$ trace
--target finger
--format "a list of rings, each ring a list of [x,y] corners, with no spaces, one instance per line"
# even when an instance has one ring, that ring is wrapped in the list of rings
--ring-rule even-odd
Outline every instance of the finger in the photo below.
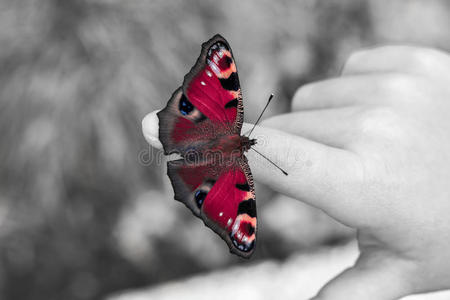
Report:
[[[365,104],[380,104],[390,102],[393,100],[398,101],[402,100],[410,101],[412,91],[416,90],[414,84],[419,83],[418,79],[410,75],[397,73],[381,73],[375,74],[359,75],[335,78],[308,84],[299,88],[295,94],[292,103],[292,111],[319,109],[326,109]],[[395,94],[395,99],[392,98]]]
[[[361,107],[352,106],[330,109],[299,111],[275,116],[265,120],[261,124],[261,126],[282,130],[292,134],[301,136],[314,141],[333,147],[349,149],[346,147],[357,138],[358,132],[356,124],[358,119],[358,115],[362,111]]]
[[[430,76],[441,79],[450,77],[448,65],[450,65],[450,56],[445,53],[435,49],[406,46],[384,46],[371,49],[362,50],[352,54],[344,65],[342,72],[343,75],[350,75],[380,72],[404,72],[412,74]]]
[[[351,152],[331,147],[277,130],[257,126],[253,132],[252,137],[257,139],[258,144],[253,147],[257,150],[268,157],[290,174],[285,176],[265,159],[252,150],[246,153],[254,178],[275,190],[294,198],[302,200],[325,210],[342,210],[339,204],[348,200],[351,194],[358,190],[355,186],[361,183],[361,166],[357,157]],[[158,119],[155,111],[146,116],[143,121],[143,131],[147,141],[153,146],[161,147],[158,137]],[[253,124],[243,123],[243,132],[250,130]]]
[[[409,267],[407,262],[403,262],[391,259],[390,260],[377,258],[371,259],[378,261],[367,266],[364,261],[360,258],[357,262],[354,267],[349,268],[325,285],[316,297],[310,300],[358,300],[362,299],[367,300],[393,300],[409,294],[413,292],[413,288],[409,285],[405,270]]]
[[[278,130],[257,126],[253,132],[252,137],[257,139],[257,144],[253,147],[287,172],[289,176],[284,176],[277,168],[273,166],[264,158],[250,149],[246,154],[253,174],[256,180],[267,185],[277,191],[293,198],[298,199],[325,210],[342,221],[347,214],[341,212],[350,200],[356,198],[356,194],[362,181],[362,171],[359,157],[354,153],[349,151],[331,147],[297,136]],[[243,124],[244,131],[250,129],[251,124]]]
[[[146,115],[142,121],[142,130],[144,137],[149,144],[151,146],[158,149],[162,149],[162,145],[159,139],[159,120],[157,116],[158,111],[160,110],[156,110]]]

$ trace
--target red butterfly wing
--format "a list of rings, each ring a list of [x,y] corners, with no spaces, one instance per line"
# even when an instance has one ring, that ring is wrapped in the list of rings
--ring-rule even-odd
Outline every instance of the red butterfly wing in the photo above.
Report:
[[[181,154],[184,159],[168,162],[168,174],[175,192],[175,199],[184,203],[196,216],[200,218],[226,241],[232,252],[243,257],[250,257],[254,249],[256,237],[256,207],[252,176],[245,155],[233,156],[231,152],[240,149],[239,137],[243,120],[243,105],[239,81],[235,63],[230,46],[223,37],[217,35],[202,45],[202,51],[195,65],[185,77],[182,86],[174,92],[166,107],[158,113],[159,121],[159,136],[166,154],[177,152]],[[188,151],[195,151],[198,155],[213,149],[222,151],[222,159],[218,161],[213,159],[206,160],[206,156],[200,155],[193,164]]]
[[[203,44],[201,53],[196,63],[184,79],[183,86],[175,91],[165,108],[158,113],[160,124],[159,136],[166,154],[177,151],[182,154],[191,149],[200,150],[205,147],[206,141],[210,140],[222,135],[240,134],[243,120],[243,105],[239,81],[235,61],[228,43],[221,35],[217,35]]]
[[[250,257],[254,250],[256,239],[256,228],[257,224],[255,195],[252,176],[246,160],[244,156],[230,165],[218,165],[214,162],[195,164],[188,164],[183,159],[168,162],[168,174],[175,192],[175,199],[184,203],[194,214],[202,219],[206,225],[216,232],[226,241],[232,252],[246,258]]]
[[[206,117],[213,121],[219,121],[225,125],[230,127],[232,133],[239,134],[241,129],[243,118],[243,109],[242,98],[237,70],[231,48],[226,40],[218,34],[202,45],[202,52],[195,65],[190,72],[186,75],[183,85],[183,91],[194,106],[204,113]]]

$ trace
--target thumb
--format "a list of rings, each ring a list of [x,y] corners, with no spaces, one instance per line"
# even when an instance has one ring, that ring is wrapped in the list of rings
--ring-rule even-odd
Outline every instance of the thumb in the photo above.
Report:
[[[246,153],[253,176],[256,180],[265,184],[279,192],[308,203],[328,211],[335,208],[342,210],[342,204],[348,202],[349,194],[358,190],[354,185],[359,182],[361,172],[359,162],[354,153],[320,144],[279,130],[257,126],[252,134],[252,138],[256,138],[257,142],[254,148],[287,172],[288,176],[283,175],[281,171],[272,165],[263,157],[251,149]],[[158,138],[158,123],[157,110],[146,116],[142,122],[144,137],[151,146],[161,149],[162,146]],[[253,125],[244,122],[242,132],[248,132]]]
[[[408,281],[407,271],[411,266],[411,262],[404,261],[397,259],[380,258],[379,255],[372,255],[367,258],[362,254],[354,266],[344,271],[325,285],[315,298],[310,299],[313,300],[391,300],[398,299],[409,294],[413,293],[413,288]]]

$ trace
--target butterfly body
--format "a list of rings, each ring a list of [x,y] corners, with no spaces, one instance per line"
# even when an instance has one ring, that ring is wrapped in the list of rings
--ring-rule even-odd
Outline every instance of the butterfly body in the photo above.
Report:
[[[158,113],[160,129],[159,135],[166,154],[179,153],[183,158],[168,162],[168,174],[175,192],[175,199],[182,202],[209,227],[225,240],[233,253],[246,258],[250,257],[254,250],[256,238],[256,209],[255,194],[252,177],[245,154],[257,141],[241,134],[243,118],[243,103],[236,66],[229,43],[221,35],[217,35],[202,45],[202,51],[194,66],[184,79],[183,85],[175,91],[164,109]]]
[[[225,156],[240,157],[243,153],[248,151],[252,145],[256,144],[256,139],[250,139],[246,136],[242,136],[235,134],[234,135],[222,136],[217,139],[216,145],[207,150],[212,152],[219,151]]]

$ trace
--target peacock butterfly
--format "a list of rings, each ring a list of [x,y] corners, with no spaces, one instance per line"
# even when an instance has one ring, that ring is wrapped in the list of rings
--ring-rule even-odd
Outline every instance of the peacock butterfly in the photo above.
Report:
[[[244,113],[243,102],[235,60],[228,42],[221,35],[216,35],[202,45],[201,53],[195,64],[185,77],[182,86],[175,90],[164,109],[158,113],[159,123],[159,136],[166,155],[177,153],[181,155],[181,159],[169,161],[167,165],[167,173],[174,189],[175,199],[183,203],[209,227],[225,240],[231,252],[245,258],[250,258],[255,248],[257,225],[257,219],[254,184],[251,172],[244,153],[257,141],[241,134]]]

